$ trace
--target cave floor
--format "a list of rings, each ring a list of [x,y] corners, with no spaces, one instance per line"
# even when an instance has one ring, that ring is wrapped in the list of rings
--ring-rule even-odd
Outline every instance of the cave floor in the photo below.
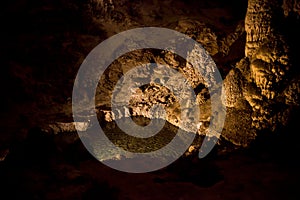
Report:
[[[39,147],[33,140],[26,143],[19,144],[16,149],[12,151],[4,162],[0,162],[1,199],[16,199],[25,197],[31,199],[298,199],[299,195],[297,191],[298,181],[300,174],[299,170],[300,164],[297,160],[297,151],[289,152],[292,148],[283,151],[279,150],[251,150],[251,149],[226,153],[217,150],[212,152],[211,155],[201,160],[195,155],[181,158],[172,164],[165,168],[154,172],[138,174],[119,172],[104,165],[87,153],[80,142],[63,149],[54,150],[50,142],[41,144],[40,148],[45,150],[38,151],[34,150]]]

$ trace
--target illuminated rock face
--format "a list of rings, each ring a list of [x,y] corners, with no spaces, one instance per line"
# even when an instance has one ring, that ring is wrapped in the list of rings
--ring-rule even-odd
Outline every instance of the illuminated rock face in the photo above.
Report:
[[[245,53],[247,57],[251,57],[252,55],[263,42],[263,41],[275,33],[272,25],[272,21],[275,16],[274,15],[274,8],[279,6],[278,5],[276,1],[268,0],[260,0],[262,1],[254,0],[249,0],[248,3],[248,7],[245,19],[245,29],[247,34],[246,38],[246,42]]]
[[[234,69],[230,71],[226,78],[224,82],[225,94],[226,97],[225,104],[228,107],[236,107],[238,103],[243,97],[242,84],[243,86],[243,77],[239,69]]]
[[[251,109],[244,111],[251,114],[252,123],[248,124],[248,129],[253,129],[258,130],[265,129],[274,131],[279,127],[286,124],[293,106],[299,105],[299,79],[296,74],[291,74],[292,68],[291,56],[289,46],[286,39],[280,34],[281,30],[274,23],[284,17],[282,7],[277,1],[271,0],[249,0],[247,12],[245,20],[246,40],[245,55],[246,57],[236,64],[236,68],[232,69],[227,76],[225,80],[225,91],[226,97],[225,106],[232,107],[237,110],[243,110],[246,103]],[[233,133],[230,134],[225,131],[224,135],[234,143],[238,143],[242,137],[231,137]],[[241,122],[236,126],[245,126],[246,123]],[[237,103],[246,100],[243,105]],[[291,79],[291,76],[293,81],[286,81]]]
[[[203,131],[208,124],[205,122],[209,121],[210,109],[205,107],[209,106],[209,93],[204,80],[199,72],[196,72],[192,65],[174,54],[166,51],[160,51],[152,52],[148,50],[139,50],[120,57],[117,62],[114,62],[104,76],[100,81],[96,98],[96,104],[101,114],[106,121],[111,121],[125,117],[134,116],[140,116],[152,119],[165,119],[170,123],[186,131],[190,131],[191,125],[181,123],[181,117],[189,113],[188,110],[191,105],[195,103],[190,101],[190,97],[186,95],[182,89],[186,88],[186,84],[180,85],[178,81],[180,79],[179,75],[185,77],[191,88],[195,90],[196,102],[204,110],[199,119],[199,123],[195,125]],[[130,94],[118,92],[119,88],[115,86],[120,77],[130,70],[142,65],[144,65],[145,70],[141,70],[133,71],[128,80],[130,85],[135,85],[139,79],[149,79],[149,84],[137,88]],[[165,74],[159,80],[152,78],[153,74],[147,68],[150,61],[165,66],[169,66],[178,72],[177,74],[171,71],[160,71],[159,68],[155,69],[155,74]],[[127,105],[117,100],[115,104],[117,107],[113,113],[110,111],[111,107],[110,99],[113,90],[117,91],[117,96],[124,100],[125,96],[131,95],[130,100]],[[151,108],[156,105],[161,105],[165,110],[167,115],[151,112]],[[188,54],[196,63],[202,59],[193,51]],[[209,68],[209,65],[205,65],[202,72],[209,75],[213,69]],[[166,84],[174,86],[177,96],[165,86]],[[181,106],[178,99],[183,100]],[[188,122],[188,115],[184,120]],[[213,84],[213,79],[209,81]]]
[[[252,60],[250,67],[252,78],[260,90],[262,95],[269,99],[274,99],[278,93],[278,89],[284,84],[283,81],[288,73],[289,69],[291,68],[289,58],[289,50],[287,45],[283,39],[277,37],[276,43],[272,40],[261,45],[255,53]]]
[[[261,95],[268,99],[274,99],[280,92],[280,87],[284,85],[283,81],[285,78],[291,66],[289,51],[289,48],[285,39],[280,35],[280,30],[276,29],[276,25],[274,23],[283,16],[280,4],[276,1],[272,0],[264,0],[260,1],[254,0],[248,0],[248,8],[245,20],[245,29],[247,34],[246,39],[245,56],[250,59],[250,66],[251,80],[248,80],[254,82],[260,91]]]
[[[224,81],[224,103],[228,109],[227,117],[222,134],[224,138],[237,145],[246,146],[257,137],[258,130],[266,129],[274,131],[279,126],[286,124],[292,107],[299,105],[299,78],[291,73],[292,65],[289,44],[281,33],[282,31],[278,23],[282,19],[292,13],[299,13],[299,3],[295,0],[284,0],[283,3],[275,0],[249,0],[244,23],[238,23],[234,31],[220,37],[212,26],[197,20],[187,19],[178,20],[174,26],[175,30],[184,33],[199,42],[211,56],[222,55],[228,55],[233,44],[246,32],[245,56],[227,74]],[[209,93],[207,89],[207,84],[201,76],[194,71],[192,66],[170,52],[162,52],[156,53],[143,51],[141,52],[133,52],[112,64],[112,68],[108,71],[100,84],[102,88],[98,91],[100,95],[96,95],[96,101],[101,103],[96,104],[106,121],[112,121],[117,118],[132,116],[141,116],[149,118],[156,118],[160,116],[153,116],[149,111],[154,104],[161,104],[166,110],[167,114],[166,119],[174,125],[178,126],[180,119],[180,108],[176,99],[169,90],[157,83],[152,83],[135,91],[129,103],[130,110],[120,106],[118,113],[110,113],[110,99],[115,82],[130,69],[141,64],[153,62],[170,66],[182,73],[196,92],[197,102],[203,110],[199,122],[200,132],[206,128],[210,120],[210,111]],[[109,20],[117,7],[112,1],[99,1],[91,0],[99,6],[93,7],[95,13],[99,12],[103,16],[108,15]],[[148,76],[141,72],[136,76]],[[134,24],[138,22],[132,22],[125,24]]]

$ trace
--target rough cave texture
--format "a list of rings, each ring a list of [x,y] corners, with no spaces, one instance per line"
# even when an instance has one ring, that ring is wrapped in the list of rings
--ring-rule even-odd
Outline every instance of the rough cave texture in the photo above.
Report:
[[[142,0],[46,0],[34,1],[16,0],[2,2],[0,17],[2,27],[0,41],[1,62],[0,85],[2,94],[1,100],[0,176],[1,199],[138,199],[299,199],[299,136],[298,132],[300,97],[299,46],[300,0]],[[91,112],[82,117],[82,121],[73,122],[72,113],[72,90],[77,71],[89,52],[102,41],[122,31],[145,26],[165,27],[186,34],[201,44],[213,59],[223,78],[223,103],[227,108],[225,125],[220,139],[211,153],[204,159],[198,159],[198,151],[203,141],[203,136],[209,134],[208,128],[211,123],[211,99],[214,94],[208,91],[208,83],[186,60],[171,52],[154,49],[134,50],[116,59],[100,78],[96,93],[96,113],[84,105],[80,107],[83,113]],[[89,119],[90,115],[97,115],[100,124],[109,138],[115,145],[132,152],[147,152],[158,149],[169,143],[179,128],[184,129],[187,135],[190,127],[197,127],[198,131],[195,140],[182,157],[167,167],[152,173],[138,174],[129,174],[110,169],[94,158],[83,145],[76,131],[83,133],[94,124]],[[115,112],[111,112],[111,96],[117,82],[124,74],[137,66],[148,67],[147,63],[155,63],[169,66],[183,75],[194,90],[196,97],[195,103],[187,101],[181,107],[178,100],[186,98],[183,92],[177,98],[163,83],[182,86],[176,82],[177,75],[169,73],[158,79],[150,79],[151,83],[134,89],[129,99],[128,109],[120,100]],[[161,134],[147,141],[124,134],[115,123],[115,119],[128,119],[129,115],[140,126],[148,125],[151,119],[166,118],[167,122]],[[197,123],[180,125],[182,110],[189,104],[198,104],[201,114]],[[118,160],[126,158],[116,154],[113,158],[111,152],[98,148],[103,160],[113,159]],[[145,69],[133,73],[132,83],[150,74]],[[161,105],[167,112],[154,115],[150,112],[154,105]],[[201,63],[201,57],[191,50],[190,54],[195,62]],[[203,73],[209,74],[211,67],[203,67]],[[119,99],[126,95],[119,92]],[[217,88],[222,86],[211,84]],[[89,79],[84,82],[90,84]]]
[[[7,65],[11,67],[8,71],[15,81],[14,87],[21,88],[20,92],[12,93],[13,97],[17,98],[21,96],[25,103],[13,108],[15,112],[21,113],[21,120],[25,118],[29,127],[40,126],[47,131],[60,132],[69,131],[66,127],[70,127],[70,132],[74,131],[74,125],[72,121],[71,94],[74,79],[78,68],[90,50],[103,40],[119,32],[137,27],[150,26],[167,27],[186,34],[201,44],[214,60],[224,79],[224,103],[227,108],[227,118],[221,137],[236,145],[248,146],[262,130],[268,130],[275,131],[279,127],[288,123],[290,112],[299,106],[299,73],[297,67],[298,63],[295,49],[299,40],[297,36],[298,32],[291,27],[299,23],[299,1],[293,0],[276,1],[268,0],[231,1],[227,3],[219,2],[170,1],[166,2],[150,1],[141,2],[137,1],[90,0],[85,2],[73,2],[65,1],[55,4],[45,1],[41,10],[45,13],[41,20],[36,20],[41,12],[37,9],[32,9],[28,11],[30,17],[26,18],[31,24],[29,28],[35,31],[30,35],[26,32],[11,45],[6,45],[7,52],[13,52],[14,46],[26,50],[14,52],[19,56],[16,60],[8,53]],[[136,90],[130,100],[129,111],[120,106],[118,113],[111,113],[110,99],[115,85],[121,76],[133,68],[150,62],[167,65],[183,74],[196,93],[196,103],[200,105],[201,114],[198,125],[200,134],[207,134],[207,128],[210,122],[211,109],[209,92],[207,88],[208,84],[199,73],[195,72],[190,64],[182,58],[167,51],[153,50],[142,50],[129,53],[114,61],[100,80],[96,95],[96,106],[99,119],[110,122],[117,118],[128,117],[129,115],[153,118],[160,116],[151,116],[150,108],[155,104],[159,104],[166,108],[167,119],[171,124],[178,126],[180,119],[180,110],[177,99],[168,89],[162,86],[163,82],[168,80],[164,78]],[[69,12],[65,21],[58,22],[62,13],[55,13],[56,5]],[[23,107],[30,107],[36,112],[30,113]],[[136,75],[140,77],[148,75],[141,71]],[[51,55],[46,56],[41,54],[47,50]],[[88,124],[86,119],[77,123]],[[77,22],[81,22],[82,26],[78,29]],[[206,74],[210,74],[210,69],[206,68]],[[21,133],[16,137],[26,137]],[[4,101],[11,102],[5,96]],[[42,23],[48,24],[47,29]],[[14,126],[8,123],[8,128]],[[9,134],[8,140],[13,140]],[[239,118],[240,114],[246,117]],[[291,37],[290,32],[295,32]],[[195,56],[194,60],[200,59]],[[82,110],[88,109],[83,106]],[[31,50],[26,48],[32,46]]]
[[[235,68],[230,71],[225,80],[226,105],[235,109],[240,109],[236,102],[242,102],[251,106],[251,110],[246,110],[243,112],[251,115],[252,123],[245,123],[241,122],[240,126],[248,126],[248,129],[261,130],[270,130],[274,131],[280,127],[286,125],[289,120],[289,116],[294,108],[299,106],[299,101],[293,101],[293,103],[288,103],[290,98],[298,99],[296,93],[299,93],[299,73],[294,73],[297,66],[290,52],[291,46],[285,38],[281,22],[285,20],[283,13],[288,9],[285,1],[284,5],[284,11],[278,1],[261,1],[249,0],[245,21],[246,38],[245,57],[237,64]],[[240,143],[238,137],[235,137],[225,132],[224,136],[235,143]],[[248,142],[240,144],[247,145]],[[251,130],[250,135],[254,135]],[[252,136],[248,137],[254,139]]]
[[[180,20],[174,24],[176,30],[186,34],[201,44],[211,56],[228,56],[231,47],[246,31],[245,57],[235,63],[224,79],[224,103],[228,109],[226,121],[222,135],[225,139],[236,145],[243,146],[248,146],[262,130],[276,131],[280,127],[284,126],[288,123],[290,112],[299,105],[298,95],[299,89],[298,73],[293,73],[296,66],[290,52],[291,46],[285,38],[282,23],[286,18],[289,12],[297,13],[297,2],[281,2],[270,0],[259,1],[255,0],[249,0],[244,23],[239,22],[234,30],[223,37],[219,35],[216,27],[197,20]],[[209,95],[206,83],[201,74],[197,74],[184,60],[168,52],[147,52],[137,52],[126,57],[120,58],[109,72],[107,78],[100,83],[100,87],[104,87],[106,91],[99,96],[100,108],[105,104],[105,112],[105,120],[112,121],[112,116],[124,117],[126,109],[120,108],[119,114],[113,114],[109,112],[109,97],[116,81],[128,70],[128,66],[137,66],[143,63],[154,62],[167,65],[181,72],[195,90],[197,94],[197,103],[201,106],[202,115],[199,126],[209,123],[210,109]],[[131,112],[135,116],[142,116],[150,118],[155,118],[160,116],[152,116],[149,109],[157,103],[163,104],[167,111],[167,120],[178,127],[180,119],[180,107],[174,106],[175,98],[169,91],[152,81],[152,83],[134,94],[130,103]],[[138,77],[149,76],[139,70]],[[124,70],[115,70],[121,66]],[[207,130],[203,127],[199,131],[200,135],[202,130]],[[128,62],[129,57],[132,61]],[[240,118],[241,114],[245,117]],[[108,98],[106,100],[100,98]]]

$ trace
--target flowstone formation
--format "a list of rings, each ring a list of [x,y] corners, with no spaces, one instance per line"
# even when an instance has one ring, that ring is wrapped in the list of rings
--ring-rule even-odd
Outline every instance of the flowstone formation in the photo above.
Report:
[[[297,13],[297,1],[280,3],[273,0],[249,0],[247,11],[244,22],[239,22],[233,32],[221,36],[214,27],[203,22],[192,19],[183,19],[176,22],[174,29],[189,36],[201,44],[211,56],[228,55],[232,47],[246,32],[245,57],[235,64],[231,70],[227,73],[224,79],[224,103],[227,108],[226,120],[221,137],[238,146],[248,146],[262,130],[274,131],[288,123],[290,114],[294,107],[299,105],[299,82],[297,78],[297,73],[292,73],[293,64],[290,52],[290,46],[286,39],[279,22],[290,13]],[[145,117],[150,119],[161,118],[160,114],[154,116],[150,111],[153,106],[159,104],[166,110],[166,120],[177,127],[180,123],[180,107],[176,98],[162,83],[169,81],[167,77],[156,81],[154,79],[151,83],[133,91],[128,110],[121,105],[115,113],[111,112],[111,106],[110,99],[116,83],[126,72],[135,67],[147,63],[155,63],[169,66],[183,74],[195,91],[197,102],[200,106],[201,114],[198,126],[200,136],[207,134],[211,118],[211,112],[210,95],[207,84],[202,75],[194,71],[192,66],[182,58],[168,51],[152,50],[142,50],[133,52],[121,57],[115,61],[101,78],[96,96],[96,105],[98,109],[98,114],[101,119],[109,122],[125,117]],[[110,9],[118,10],[118,6],[114,6],[111,1],[102,2],[99,9],[93,12],[107,13],[107,6],[110,5]],[[139,71],[136,77],[146,77],[150,74]],[[138,23],[137,21],[133,22],[132,18],[125,16],[126,20],[131,20],[130,24]],[[111,19],[112,23],[118,23]],[[198,60],[197,55],[194,59]]]
[[[283,10],[281,6],[277,1],[269,0],[249,0],[247,12],[245,20],[246,40],[245,57],[230,71],[225,80],[225,90],[226,98],[225,103],[229,110],[229,115],[233,112],[239,111],[243,115],[251,116],[251,120],[235,118],[227,120],[237,120],[236,127],[233,132],[236,133],[240,132],[239,128],[242,127],[253,131],[245,131],[242,137],[237,137],[231,132],[226,131],[227,126],[225,124],[225,130],[223,136],[235,144],[246,146],[254,139],[259,130],[269,130],[274,131],[288,123],[290,114],[294,107],[299,106],[299,73],[292,74],[293,68],[292,59],[289,46],[285,37],[281,32],[282,31],[279,25],[280,20],[284,20]],[[241,138],[248,138],[242,142]]]
[[[106,199],[160,199],[189,199],[209,198],[239,199],[244,196],[253,199],[295,199],[299,174],[297,163],[299,149],[298,124],[300,98],[299,53],[300,0],[250,0],[246,16],[248,0],[108,0],[64,1],[53,0],[31,1],[18,0],[4,2],[1,12],[3,21],[1,52],[2,109],[0,147],[0,174],[2,198],[20,199],[25,197],[29,199],[93,199],[99,197]],[[72,119],[72,90],[77,72],[86,57],[93,48],[106,39],[123,31],[148,26],[168,28],[186,34],[201,44],[214,60],[224,80],[223,102],[226,106],[226,122],[220,139],[208,158],[198,160],[199,150],[207,131],[214,120],[211,102],[214,92],[208,89],[208,85],[186,60],[171,52],[154,49],[146,49],[129,52],[114,61],[101,78],[95,96],[96,112],[85,104],[80,105],[84,116],[78,120]],[[182,74],[194,90],[200,109],[199,122],[194,124],[198,129],[194,142],[183,156],[171,165],[153,173],[133,174],[118,172],[101,164],[90,154],[88,145],[84,146],[81,139],[96,144],[86,133],[99,123],[111,143],[127,151],[128,155],[123,155],[99,145],[93,148],[101,160],[131,160],[134,153],[148,153],[162,148],[171,142],[179,129],[180,107],[177,96],[162,84],[179,85],[173,74],[153,80],[148,84],[131,91],[127,110],[121,105],[111,113],[111,97],[118,80],[137,65],[147,67],[147,63],[166,65]],[[138,125],[145,126],[152,122],[157,123],[164,114],[152,115],[151,110],[155,104],[165,108],[166,123],[162,131],[150,138],[140,138],[123,132],[114,119],[131,119]],[[131,79],[133,83],[148,74],[141,70]],[[156,156],[176,155],[178,144],[166,154]],[[288,123],[290,117],[294,123],[286,130],[280,128]],[[83,83],[88,85],[93,77],[85,77]],[[236,146],[251,146],[248,152]],[[150,162],[140,162],[141,166],[154,165]],[[280,129],[279,134],[267,134]],[[230,153],[234,148],[242,151]],[[96,113],[99,120],[93,120]],[[191,133],[183,131],[185,136]]]
[[[232,21],[229,13],[218,14],[218,10],[214,10],[214,5],[209,3],[196,5],[182,2],[170,1],[173,7],[169,9],[166,2],[148,1],[142,4],[138,1],[91,0],[82,4],[83,12],[94,27],[101,27],[106,38],[119,32],[138,27],[152,26],[169,28],[185,34],[201,44],[207,52],[215,61],[224,79],[223,102],[227,109],[226,119],[221,138],[239,146],[248,146],[264,130],[274,131],[288,123],[290,115],[294,108],[299,106],[299,74],[296,69],[295,56],[291,54],[291,43],[283,27],[284,22],[292,20],[297,21],[299,17],[299,0],[284,0],[279,2],[274,0],[249,0],[246,14]],[[179,72],[186,78],[189,85],[194,89],[196,96],[196,102],[200,108],[199,123],[195,124],[198,128],[198,134],[207,136],[211,118],[211,95],[208,89],[208,84],[203,78],[202,74],[195,72],[193,66],[184,59],[171,52],[154,49],[144,49],[131,52],[116,59],[109,67],[100,79],[95,98],[98,118],[105,123],[111,124],[116,119],[126,118],[132,116],[137,123],[144,124],[145,118],[149,119],[164,118],[162,114],[153,115],[150,111],[154,105],[161,105],[166,111],[166,120],[174,126],[179,127],[181,109],[175,95],[167,88],[162,85],[167,82],[176,85],[176,80],[165,77],[158,80],[153,80],[148,84],[133,91],[127,109],[121,104],[113,114],[111,110],[111,97],[117,81],[132,68],[150,63],[155,63],[168,66]],[[132,80],[133,82],[149,75],[141,69]],[[54,132],[65,131],[65,124],[55,124]],[[193,59],[198,60],[197,53],[190,51],[189,55],[195,55]],[[180,10],[181,6],[185,6],[186,10]],[[82,110],[90,109],[83,105]],[[199,12],[195,10],[194,6],[198,6]],[[207,74],[212,73],[206,67]],[[170,73],[168,77],[174,77]],[[72,123],[69,127],[75,127]],[[88,85],[89,80],[85,80]]]

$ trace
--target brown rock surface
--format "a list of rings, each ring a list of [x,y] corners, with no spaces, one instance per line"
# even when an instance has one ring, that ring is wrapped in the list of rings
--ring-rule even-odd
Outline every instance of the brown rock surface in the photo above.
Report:
[[[1,101],[0,176],[1,199],[205,199],[299,199],[298,185],[299,179],[299,136],[298,131],[300,98],[299,53],[299,0],[249,0],[248,15],[245,0],[169,0],[165,1],[151,0],[91,0],[87,1],[51,0],[31,1],[17,0],[15,1],[4,1],[0,11],[2,25],[0,50],[1,54]],[[211,101],[206,82],[181,58],[169,52],[146,50],[132,52],[121,57],[112,64],[100,81],[96,97],[97,112],[101,126],[107,131],[111,141],[120,147],[138,152],[147,152],[152,149],[157,149],[168,143],[173,131],[178,130],[179,108],[177,100],[171,92],[156,81],[136,89],[130,99],[129,110],[120,105],[117,115],[111,112],[110,98],[117,80],[129,70],[136,66],[151,62],[168,65],[182,73],[195,90],[197,102],[200,106],[199,133],[193,143],[184,156],[166,168],[153,173],[133,174],[118,172],[100,163],[90,155],[79,139],[75,131],[77,125],[83,131],[90,125],[88,121],[72,122],[72,88],[77,71],[86,56],[97,44],[115,34],[132,28],[146,26],[165,27],[183,32],[200,42],[214,59],[224,79],[227,113],[226,121],[221,137],[213,151],[204,159],[199,159],[197,154],[211,121]],[[133,113],[133,121],[142,126],[146,126],[153,117],[148,109],[155,104],[159,104],[166,108],[167,118],[166,128],[158,138],[152,138],[148,143],[122,134],[113,120],[115,117],[124,118]],[[106,150],[98,148],[102,159],[124,159],[119,155],[112,156]],[[141,77],[148,74],[142,71],[136,75]],[[82,110],[90,110],[83,105]]]
[[[281,34],[283,30],[279,25],[279,21],[284,19],[280,4],[276,1],[271,0],[261,1],[249,0],[245,21],[245,29],[247,34],[246,39],[245,55],[246,57],[236,64],[236,70],[235,68],[230,71],[225,80],[226,106],[239,110],[239,106],[234,104],[241,99],[246,99],[246,104],[253,108],[245,111],[245,114],[251,113],[252,123],[246,123],[249,129],[261,130],[261,129],[274,131],[280,126],[288,123],[289,118],[287,117],[291,111],[290,104],[286,102],[290,102],[285,94],[293,95],[297,98],[296,94],[299,90],[296,82],[289,82],[291,76],[297,77],[297,74],[291,74],[292,68],[297,66],[292,66],[292,58],[291,53],[287,39]],[[240,141],[239,137],[233,137],[234,142]],[[239,127],[244,127],[245,123],[240,123]],[[294,101],[293,105],[296,106],[298,103]],[[249,138],[255,139],[250,134]],[[225,136],[227,134],[225,129]],[[295,88],[290,90],[289,88]]]

